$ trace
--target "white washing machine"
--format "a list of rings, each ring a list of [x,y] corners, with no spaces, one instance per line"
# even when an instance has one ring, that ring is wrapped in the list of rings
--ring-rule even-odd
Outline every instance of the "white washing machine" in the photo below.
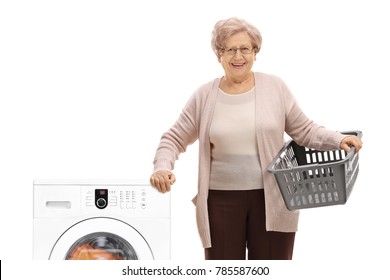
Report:
[[[46,181],[34,181],[33,246],[33,259],[68,260],[90,259],[111,260],[170,260],[170,193],[160,193],[147,183],[127,182],[94,182]]]

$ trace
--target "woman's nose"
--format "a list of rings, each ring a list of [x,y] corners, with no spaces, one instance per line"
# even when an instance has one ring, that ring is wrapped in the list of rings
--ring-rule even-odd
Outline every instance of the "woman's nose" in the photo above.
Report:
[[[238,58],[244,57],[243,56],[240,49],[237,49],[233,57]]]

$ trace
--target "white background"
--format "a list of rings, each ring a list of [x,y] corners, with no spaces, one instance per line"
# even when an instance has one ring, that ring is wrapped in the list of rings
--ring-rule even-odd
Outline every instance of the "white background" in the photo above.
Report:
[[[145,0],[141,1],[2,1],[0,5],[0,159],[1,208],[0,253],[4,279],[20,279],[27,276],[43,279],[65,279],[80,271],[78,267],[61,263],[51,264],[32,261],[32,183],[34,179],[135,179],[148,180],[152,170],[152,160],[161,135],[173,124],[192,92],[202,84],[224,74],[210,47],[211,31],[216,21],[233,16],[241,17],[257,26],[263,35],[263,45],[253,70],[278,75],[286,82],[308,116],[331,130],[363,130],[364,147],[360,156],[360,172],[354,191],[346,205],[302,211],[296,240],[294,260],[290,264],[270,262],[276,280],[278,275],[317,278],[388,275],[384,259],[390,248],[386,235],[389,209],[388,154],[388,105],[386,98],[390,91],[388,79],[390,62],[389,19],[386,1],[264,1],[260,0],[216,1]],[[172,192],[172,265],[203,266],[203,252],[196,228],[194,208],[190,201],[197,192],[197,143],[180,157],[175,170],[177,181]],[[81,274],[122,278],[118,265],[86,266]]]

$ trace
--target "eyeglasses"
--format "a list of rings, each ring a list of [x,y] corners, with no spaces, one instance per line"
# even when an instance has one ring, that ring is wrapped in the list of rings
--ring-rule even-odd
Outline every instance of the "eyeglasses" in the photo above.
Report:
[[[244,47],[240,48],[236,48],[222,49],[220,50],[225,54],[229,56],[234,56],[237,52],[239,50],[241,54],[246,55],[251,54],[253,52],[254,48]]]

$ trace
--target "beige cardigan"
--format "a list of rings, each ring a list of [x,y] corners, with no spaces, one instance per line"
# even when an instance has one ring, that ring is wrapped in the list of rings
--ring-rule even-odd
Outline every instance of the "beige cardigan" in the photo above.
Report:
[[[259,152],[263,175],[266,207],[266,227],[268,231],[294,232],[297,230],[299,211],[287,211],[273,174],[266,170],[269,164],[285,143],[284,136],[284,131],[299,144],[307,147],[324,150],[331,150],[338,149],[341,141],[345,136],[337,132],[328,130],[307,118],[298,105],[295,99],[285,84],[278,77],[262,73],[255,73],[256,133]],[[198,194],[193,201],[196,206],[196,216],[199,234],[204,248],[212,247],[210,235],[207,202],[209,186],[211,154],[210,150],[209,131],[221,79],[217,78],[196,90],[184,108],[177,121],[167,132],[163,134],[154,159],[154,171],[163,170],[173,170],[175,162],[179,157],[180,153],[185,152],[187,146],[199,140]]]

